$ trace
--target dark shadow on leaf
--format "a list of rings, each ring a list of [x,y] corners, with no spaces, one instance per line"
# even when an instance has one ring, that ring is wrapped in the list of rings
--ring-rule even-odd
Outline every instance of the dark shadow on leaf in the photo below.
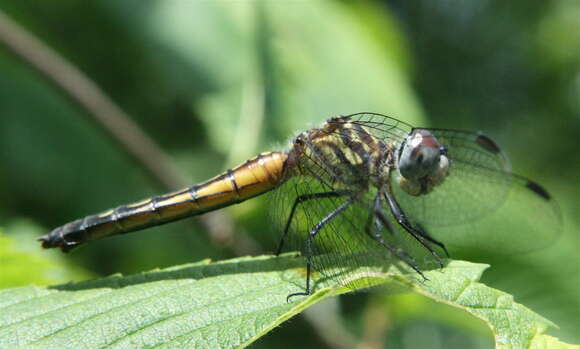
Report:
[[[74,291],[101,288],[119,289],[130,286],[167,280],[187,279],[198,280],[224,275],[237,274],[246,274],[268,272],[282,272],[290,270],[299,270],[306,280],[306,262],[304,258],[294,252],[277,256],[245,257],[222,262],[200,262],[188,265],[183,265],[161,270],[154,270],[132,275],[113,275],[105,278],[52,286],[47,288],[62,291]],[[345,285],[346,281],[363,277],[357,268],[341,266],[338,260],[335,268],[327,268],[322,271],[313,270],[312,289],[315,290],[322,286],[327,286],[340,284],[354,290],[375,286],[375,281],[364,282],[356,282],[350,285]],[[385,264],[370,266],[377,273],[386,272],[391,266],[395,266],[399,274],[406,274],[408,279],[415,279],[412,272],[406,271],[399,261],[394,261],[385,260]],[[297,283],[295,278],[281,274],[282,278],[295,284],[297,288],[304,288],[304,282]],[[424,265],[422,269],[426,271],[437,267]],[[375,279],[381,276],[370,276],[370,279]]]
[[[299,256],[293,255],[282,255],[278,257],[267,256],[252,258],[241,258],[224,262],[203,262],[175,267],[162,270],[155,270],[127,276],[121,275],[114,275],[100,279],[52,286],[47,288],[62,291],[67,291],[84,290],[98,288],[110,288],[117,289],[139,284],[149,283],[166,280],[187,279],[191,279],[198,280],[221,275],[277,271],[283,271],[298,268],[304,268],[305,264],[305,260]]]

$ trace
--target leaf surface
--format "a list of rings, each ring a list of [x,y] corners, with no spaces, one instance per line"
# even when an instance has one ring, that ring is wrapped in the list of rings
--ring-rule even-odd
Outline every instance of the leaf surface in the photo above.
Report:
[[[353,283],[349,288],[333,286],[330,281],[315,279],[316,291],[311,297],[293,297],[288,304],[286,298],[288,294],[302,290],[304,286],[304,260],[294,255],[247,257],[213,263],[207,260],[201,262],[127,276],[115,275],[102,279],[45,288],[30,286],[0,291],[0,347],[25,346],[29,348],[92,348],[105,346],[115,348],[153,347],[174,348],[234,348],[247,346],[286,320],[322,299],[353,290],[358,279],[357,271],[352,271]],[[429,281],[415,282],[413,277],[400,272],[395,266],[389,266],[385,271],[365,275],[379,282],[390,281],[436,300],[462,309],[484,320],[493,331],[498,348],[551,347],[557,343],[563,347],[570,347],[543,333],[554,324],[514,301],[512,296],[477,282],[487,265],[452,260],[444,269],[425,272]]]

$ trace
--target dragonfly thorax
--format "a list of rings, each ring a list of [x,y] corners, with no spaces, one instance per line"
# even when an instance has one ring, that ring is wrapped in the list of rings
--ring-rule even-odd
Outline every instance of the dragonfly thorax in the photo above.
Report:
[[[440,144],[436,138],[429,131],[422,129],[416,129],[406,138],[399,149],[397,163],[398,179],[398,183],[404,191],[410,195],[416,196],[426,194],[430,192],[437,186],[441,184],[449,173],[449,160],[446,154],[446,148]]]

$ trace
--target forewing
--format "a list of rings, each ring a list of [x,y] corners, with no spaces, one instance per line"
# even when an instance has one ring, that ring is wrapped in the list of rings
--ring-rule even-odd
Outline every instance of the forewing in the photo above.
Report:
[[[477,133],[450,130],[428,129],[447,149],[447,155],[450,161],[449,175],[442,184],[426,195],[410,196],[398,186],[398,173],[392,173],[391,182],[395,198],[407,216],[424,228],[437,239],[452,246],[471,247],[502,252],[530,251],[548,245],[560,229],[560,213],[557,205],[547,192],[538,185],[522,177],[510,173],[508,161],[495,143],[485,136]]]
[[[509,172],[509,165],[506,158],[489,138],[477,133],[432,129],[427,129],[446,149],[450,165],[449,173],[444,182],[425,195],[417,196],[408,195],[399,186],[399,173],[395,171],[391,177],[396,198],[408,216],[431,227],[456,225],[476,220],[493,212],[502,205],[513,183],[513,178]]]
[[[359,133],[367,133],[374,139],[396,147],[401,144],[406,137],[410,134],[414,127],[404,122],[385,115],[374,113],[357,113],[344,117],[333,122],[340,123],[351,123],[357,127]]]
[[[450,160],[450,173],[443,184],[427,195],[418,197],[408,195],[397,186],[398,172],[392,176],[396,192],[408,214],[417,220],[437,226],[447,226],[461,224],[486,216],[500,206],[505,199],[513,183],[508,160],[493,141],[480,133],[445,129],[427,129],[446,149],[447,155]],[[340,120],[345,123],[350,123],[358,127],[359,133],[367,133],[371,139],[367,142],[379,142],[389,145],[394,153],[393,158],[397,156],[398,150],[406,138],[415,128],[408,124],[385,115],[369,113],[359,113]]]

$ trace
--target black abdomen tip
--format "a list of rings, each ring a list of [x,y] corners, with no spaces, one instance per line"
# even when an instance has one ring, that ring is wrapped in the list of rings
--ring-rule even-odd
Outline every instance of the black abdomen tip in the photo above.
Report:
[[[37,239],[37,241],[40,241],[41,243],[42,248],[48,248],[55,247],[51,245],[51,243],[50,234],[45,234]]]
[[[48,249],[49,248],[60,248],[64,252],[68,252],[78,244],[74,243],[71,243],[64,240],[62,232],[62,227],[60,227],[55,229],[48,234],[46,234],[38,238],[37,241],[40,241],[42,248]]]

